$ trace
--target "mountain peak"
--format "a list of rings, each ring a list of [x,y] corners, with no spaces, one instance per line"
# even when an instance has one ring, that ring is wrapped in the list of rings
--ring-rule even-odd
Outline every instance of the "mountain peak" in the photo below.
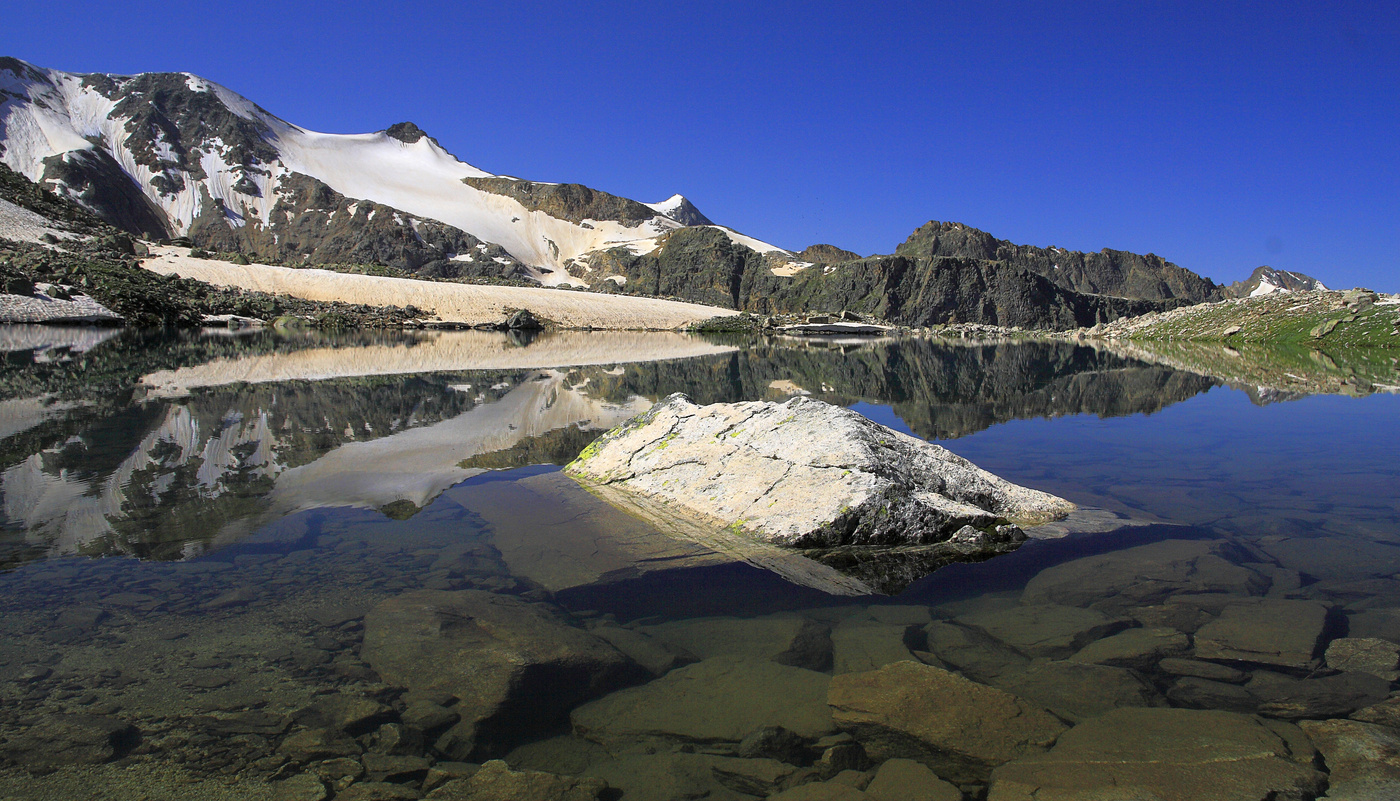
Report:
[[[1322,290],[1329,289],[1317,279],[1302,273],[1282,270],[1265,265],[1255,269],[1245,281],[1232,283],[1225,289],[1232,297],[1252,297],[1279,292]]]
[[[686,198],[680,194],[675,194],[666,200],[659,203],[645,204],[650,208],[668,218],[687,226],[713,225],[714,223],[702,213]]]
[[[428,135],[412,121],[404,121],[392,125],[383,132],[388,136],[407,144],[414,144]]]

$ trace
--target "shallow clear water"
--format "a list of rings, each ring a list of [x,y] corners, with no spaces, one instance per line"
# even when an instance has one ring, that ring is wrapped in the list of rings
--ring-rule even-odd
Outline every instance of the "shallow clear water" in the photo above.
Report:
[[[711,342],[677,336],[574,335],[524,343],[475,334],[239,338],[42,332],[12,337],[0,385],[0,482],[6,523],[0,539],[0,798],[256,798],[291,793],[304,773],[348,798],[383,780],[410,798],[485,759],[504,756],[512,767],[604,778],[622,798],[751,798],[833,774],[816,742],[834,731],[823,690],[832,677],[914,659],[1016,694],[1068,725],[1091,721],[1118,707],[1220,708],[1287,721],[1344,717],[1386,699],[1394,675],[1339,681],[1325,649],[1339,637],[1400,640],[1400,396],[1305,396],[1307,386],[1357,387],[1354,373],[1303,376],[1287,394],[1260,385],[1257,372],[1182,369],[1182,361],[1065,344]],[[892,596],[832,596],[626,516],[586,493],[558,470],[597,435],[674,391],[706,403],[812,395],[941,444],[1004,477],[1112,513],[1128,526],[1030,543],[1011,555],[938,569]],[[502,598],[521,653],[567,648],[572,667],[469,698],[459,672],[503,670],[455,621],[491,618],[450,598]],[[763,782],[695,759],[734,759],[746,733],[778,723],[806,738]],[[987,775],[947,775],[973,797],[987,791]],[[467,719],[487,695],[496,699],[471,732],[447,718]],[[368,707],[336,717],[324,705],[349,697]],[[860,767],[868,780],[885,754],[872,742]],[[1149,647],[1110,639],[1126,630],[1158,636]],[[1121,646],[1110,656],[1082,650],[1100,641]],[[743,694],[762,687],[766,706]]]

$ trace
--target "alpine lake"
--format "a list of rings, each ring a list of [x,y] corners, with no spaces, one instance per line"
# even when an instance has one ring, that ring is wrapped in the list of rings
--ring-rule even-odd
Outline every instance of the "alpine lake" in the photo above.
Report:
[[[0,799],[318,799],[509,798],[733,799],[1300,798],[1399,786],[1400,491],[1400,351],[1340,353],[1179,343],[721,338],[614,332],[511,335],[478,332],[278,333],[273,331],[176,333],[10,326],[1,332],[0,411]],[[850,570],[880,592],[855,596],[791,581],[743,553],[651,526],[600,501],[560,470],[600,434],[679,391],[701,404],[814,396],[941,445],[1008,480],[1073,500],[1084,513],[1007,554],[977,563],[927,563],[893,554],[797,554]]]

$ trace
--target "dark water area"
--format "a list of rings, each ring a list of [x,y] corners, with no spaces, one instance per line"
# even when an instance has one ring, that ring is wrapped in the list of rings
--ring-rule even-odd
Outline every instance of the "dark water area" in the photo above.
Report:
[[[1,338],[0,409],[0,798],[459,798],[489,786],[502,797],[721,798],[1099,798],[1106,781],[1135,797],[1313,798],[1357,780],[1341,756],[1360,738],[1400,737],[1400,702],[1390,700],[1400,665],[1400,372],[1386,355],[1254,358],[1199,349],[1164,352],[1072,343],[709,341],[676,335],[549,335],[527,345],[492,334],[175,335],[17,327]],[[878,596],[835,596],[624,514],[583,490],[559,470],[598,435],[676,391],[703,403],[817,397],[948,448],[1008,480],[1066,497],[1110,523],[1058,533],[982,563],[946,565]],[[1009,698],[1022,705],[1015,725],[963,720]],[[1163,748],[1180,748],[1179,770],[1144,769]],[[527,794],[512,771],[546,771]],[[1195,781],[1234,789],[1214,797]]]

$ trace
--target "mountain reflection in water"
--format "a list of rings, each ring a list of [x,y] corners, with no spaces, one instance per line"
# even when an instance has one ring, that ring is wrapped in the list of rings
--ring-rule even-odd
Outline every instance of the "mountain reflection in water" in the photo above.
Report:
[[[547,335],[529,344],[494,334],[180,334],[41,329],[0,337],[0,481],[6,521],[0,547],[0,797],[20,799],[325,797],[419,797],[469,762],[501,757],[511,768],[604,779],[621,798],[766,796],[795,781],[830,777],[840,743],[828,699],[848,674],[873,677],[889,668],[982,693],[995,687],[1066,724],[1086,756],[1039,750],[1003,765],[934,763],[971,798],[1000,797],[999,771],[1054,783],[1063,797],[1102,795],[1104,781],[1134,787],[1135,797],[1209,797],[1204,780],[1293,776],[1343,782],[1340,764],[1290,758],[1327,745],[1326,728],[1394,722],[1394,661],[1357,659],[1400,644],[1400,397],[1371,397],[1400,386],[1390,354],[1236,349],[1192,344],[712,341],[679,335]],[[980,564],[949,564],[929,553],[758,553],[711,533],[682,538],[597,500],[558,470],[601,431],[677,390],[705,403],[810,394],[931,439],[1009,480],[1064,496],[1086,507],[1089,525]],[[876,710],[882,721],[964,720],[976,706],[932,690]],[[800,741],[772,758],[756,758],[741,745],[751,731],[783,724]],[[562,649],[565,658],[512,674],[519,657]],[[1153,773],[1166,746],[1185,766]],[[850,597],[854,580],[895,595]],[[570,671],[599,654],[612,661],[585,675]],[[952,729],[998,738],[991,722]],[[897,759],[851,775],[875,781]],[[1253,762],[1217,758],[1243,748]],[[1105,532],[1121,514],[1134,524]]]
[[[1084,347],[1053,344],[950,345],[918,340],[839,348],[764,344],[737,348],[679,335],[581,334],[548,336],[524,348],[499,335],[480,332],[336,337],[254,334],[244,337],[153,337],[127,334],[93,343],[87,329],[75,329],[75,343],[12,350],[1,383],[12,395],[0,409],[0,431],[15,430],[0,443],[0,485],[8,528],[33,553],[129,554],[156,559],[184,558],[235,540],[282,515],[318,507],[367,507],[397,518],[414,514],[449,487],[485,469],[566,463],[601,432],[677,391],[704,403],[778,398],[802,392],[842,406],[862,402],[888,405],[918,435],[932,439],[956,438],[1011,419],[1089,413],[1104,416],[1149,413],[1218,385],[1219,381]]]

